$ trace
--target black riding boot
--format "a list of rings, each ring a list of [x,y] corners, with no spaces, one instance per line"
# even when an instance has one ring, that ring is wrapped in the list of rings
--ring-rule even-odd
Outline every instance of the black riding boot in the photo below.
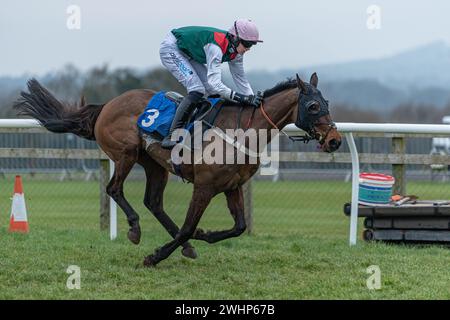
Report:
[[[191,113],[195,107],[196,103],[202,98],[203,94],[199,92],[194,91],[190,93],[186,97],[185,96],[178,106],[168,134],[161,143],[161,147],[165,149],[171,149],[175,146],[177,142],[170,139],[174,130],[177,129],[183,128]]]

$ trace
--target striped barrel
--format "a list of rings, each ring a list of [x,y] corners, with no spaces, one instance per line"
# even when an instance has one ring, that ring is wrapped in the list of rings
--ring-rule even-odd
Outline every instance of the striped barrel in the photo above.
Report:
[[[359,179],[359,204],[371,206],[389,204],[392,193],[392,187],[395,182],[394,177],[387,175],[376,173],[367,173],[365,172],[360,174]]]

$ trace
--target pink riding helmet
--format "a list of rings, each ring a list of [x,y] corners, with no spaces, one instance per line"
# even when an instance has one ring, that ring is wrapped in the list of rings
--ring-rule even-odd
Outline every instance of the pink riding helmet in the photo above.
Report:
[[[234,36],[246,41],[263,42],[263,41],[259,39],[259,32],[256,26],[251,20],[247,19],[239,19],[234,22],[234,23],[232,27],[230,28],[228,32]]]

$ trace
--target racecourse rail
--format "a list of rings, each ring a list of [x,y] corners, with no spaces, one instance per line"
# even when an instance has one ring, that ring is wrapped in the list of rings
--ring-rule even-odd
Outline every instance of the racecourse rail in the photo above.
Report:
[[[379,134],[386,135],[392,134],[394,155],[379,155],[379,161],[384,161],[393,165],[393,173],[397,179],[397,191],[401,191],[404,180],[404,163],[419,163],[425,159],[424,156],[412,155],[409,157],[404,156],[405,146],[402,134],[410,134],[420,136],[450,136],[450,125],[379,123],[348,123],[343,122],[335,124],[339,131],[345,135],[350,151],[352,167],[352,199],[349,236],[349,245],[356,245],[357,235],[358,201],[359,193],[359,165],[361,156],[358,153],[354,139],[354,135],[365,134]],[[30,119],[0,119],[0,130],[5,130],[8,132],[29,132],[29,130],[40,132],[47,132],[36,120]],[[110,238],[115,239],[117,235],[117,208],[115,202],[110,198],[108,206],[103,205],[102,208],[109,207],[109,218]],[[435,163],[450,164],[449,157],[436,155],[434,156],[428,155],[428,163]],[[289,125],[283,131],[294,135],[303,134],[304,132],[293,125]],[[0,156],[20,157],[22,154],[14,150],[8,149]],[[328,155],[328,161],[345,162],[346,160],[344,155],[340,156]],[[114,170],[114,164],[110,159],[109,166],[102,165],[103,170],[108,170],[111,177]],[[99,152],[93,154],[95,157],[107,162],[105,155]],[[77,157],[81,156],[87,158],[92,157],[92,153],[77,155]],[[41,155],[35,151],[33,156],[38,157]],[[298,160],[307,162],[309,158]],[[314,161],[312,157],[309,161]],[[284,160],[282,156],[280,160]]]

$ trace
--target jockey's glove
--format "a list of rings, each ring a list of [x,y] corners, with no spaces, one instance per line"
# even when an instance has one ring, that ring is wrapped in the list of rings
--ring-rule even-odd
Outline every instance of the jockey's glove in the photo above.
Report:
[[[257,108],[260,106],[263,100],[263,95],[260,91],[255,95],[244,95],[236,92],[232,92],[231,95],[231,100],[235,101],[243,105],[251,106]]]

